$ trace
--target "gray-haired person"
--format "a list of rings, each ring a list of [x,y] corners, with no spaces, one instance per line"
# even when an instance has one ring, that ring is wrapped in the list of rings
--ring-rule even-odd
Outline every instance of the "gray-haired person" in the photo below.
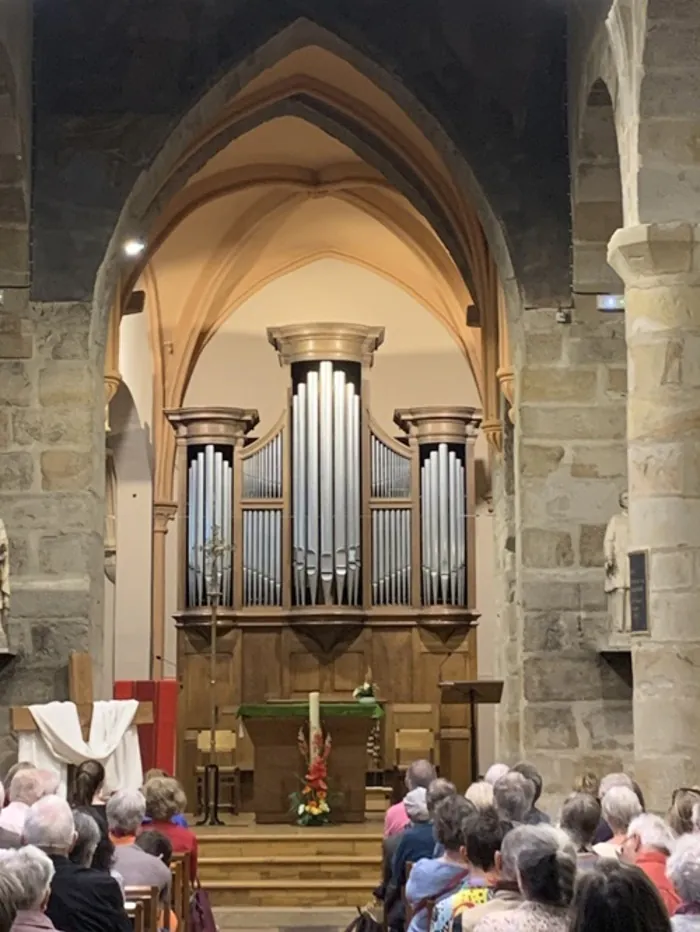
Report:
[[[518,772],[512,771],[499,779],[494,786],[494,805],[502,819],[515,824],[524,823],[533,805],[535,793],[534,784]]]
[[[106,814],[110,833],[115,843],[115,869],[122,876],[126,886],[134,886],[141,885],[158,887],[162,897],[167,897],[170,888],[171,872],[162,861],[143,850],[135,844],[136,835],[144,820],[146,805],[144,796],[140,792],[123,790],[112,795],[106,804]]]
[[[17,910],[16,918],[12,926],[12,932],[55,932],[55,926],[45,912],[51,892],[51,884],[55,871],[53,864],[49,856],[35,846],[28,845],[16,850],[0,852],[0,872],[5,871],[16,880],[18,892],[15,899]]]
[[[666,874],[682,901],[681,905],[671,919],[672,928],[677,932],[700,932],[700,836],[695,834],[686,834],[677,840],[675,847],[666,864]]]

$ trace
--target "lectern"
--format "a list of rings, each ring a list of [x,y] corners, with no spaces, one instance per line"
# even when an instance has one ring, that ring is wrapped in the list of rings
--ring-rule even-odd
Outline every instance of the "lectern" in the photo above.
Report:
[[[478,761],[478,738],[476,709],[478,705],[496,705],[500,703],[503,689],[503,681],[483,679],[471,681],[451,681],[439,683],[443,704],[469,705],[471,744],[470,748],[472,780],[476,780],[479,774]]]

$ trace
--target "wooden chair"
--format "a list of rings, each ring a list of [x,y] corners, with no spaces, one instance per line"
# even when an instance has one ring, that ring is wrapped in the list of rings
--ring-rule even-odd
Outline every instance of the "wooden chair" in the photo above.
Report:
[[[396,704],[392,704],[391,714],[392,742],[394,750],[394,768],[397,773],[403,773],[412,762],[420,758],[429,759],[437,768],[439,764],[439,706],[428,703]]]
[[[143,901],[125,902],[125,910],[127,915],[131,922],[134,932],[146,932],[145,927],[145,914]]]
[[[231,795],[228,807],[233,814],[240,812],[241,804],[241,771],[237,761],[237,751],[238,743],[236,731],[231,729],[215,730],[214,737],[215,753],[213,763],[218,763],[222,794],[224,786],[228,784],[231,788]],[[205,755],[208,764],[211,754],[210,729],[198,731],[196,737],[198,757]],[[203,803],[205,796],[205,763],[198,763],[195,770],[197,785],[197,800],[199,812],[203,809]],[[225,808],[225,804],[220,799],[220,809]]]
[[[160,892],[158,887],[138,886],[127,886],[124,891],[126,904],[141,904],[143,909],[143,916],[144,932],[158,932],[158,918],[160,910]]]
[[[178,920],[178,932],[188,932],[189,922],[190,887],[191,856],[188,852],[172,855],[171,864],[172,881],[171,886],[171,909],[175,914]]]

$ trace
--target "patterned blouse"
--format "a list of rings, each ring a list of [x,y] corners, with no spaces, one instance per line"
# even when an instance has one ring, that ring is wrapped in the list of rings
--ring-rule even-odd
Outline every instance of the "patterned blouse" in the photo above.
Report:
[[[448,932],[451,927],[453,916],[461,910],[484,904],[493,897],[493,888],[485,886],[465,886],[454,894],[439,901],[434,908],[431,921],[430,932]]]
[[[476,932],[567,932],[570,919],[568,909],[561,907],[549,906],[531,901],[526,901],[518,907],[510,911],[486,917],[478,924]]]

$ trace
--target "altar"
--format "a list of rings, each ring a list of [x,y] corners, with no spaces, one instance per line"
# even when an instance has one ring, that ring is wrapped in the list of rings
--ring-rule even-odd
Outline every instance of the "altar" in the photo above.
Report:
[[[309,704],[302,702],[268,702],[240,706],[239,714],[254,745],[255,765],[253,791],[253,807],[257,824],[272,824],[296,821],[289,798],[303,786],[307,763],[300,749],[300,739],[309,720]],[[331,735],[331,749],[328,759],[328,794],[332,823],[361,823],[365,817],[365,782],[367,755],[367,742],[376,720],[384,715],[379,703],[339,702],[322,702],[320,706],[320,725],[323,736]]]

